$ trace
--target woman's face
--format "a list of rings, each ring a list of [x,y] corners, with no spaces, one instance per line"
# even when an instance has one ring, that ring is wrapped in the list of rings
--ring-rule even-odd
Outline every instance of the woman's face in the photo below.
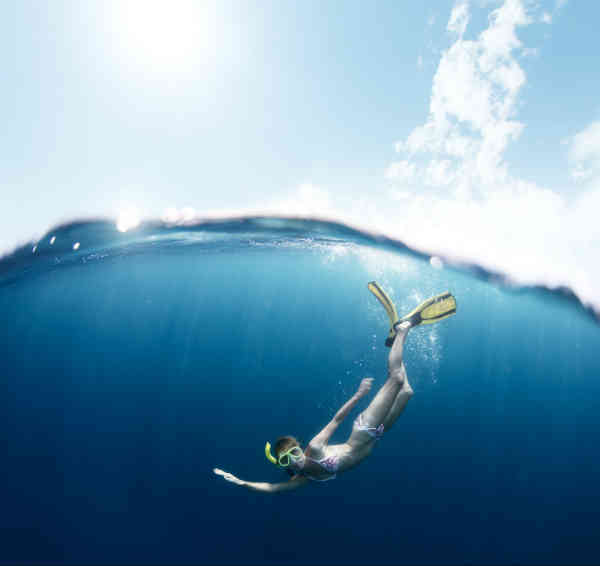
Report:
[[[294,471],[303,469],[305,462],[305,457],[304,453],[299,445],[297,445],[288,451],[289,457],[289,463],[287,467]]]

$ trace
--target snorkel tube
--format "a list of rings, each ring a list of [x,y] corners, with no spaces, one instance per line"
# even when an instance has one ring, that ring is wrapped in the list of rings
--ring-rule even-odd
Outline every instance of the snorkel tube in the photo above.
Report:
[[[278,466],[278,462],[272,454],[271,451],[271,446],[269,442],[266,442],[265,449],[265,455],[268,460],[272,463]]]

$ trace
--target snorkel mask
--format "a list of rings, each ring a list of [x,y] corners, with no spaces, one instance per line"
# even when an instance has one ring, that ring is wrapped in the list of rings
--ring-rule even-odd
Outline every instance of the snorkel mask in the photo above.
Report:
[[[291,463],[295,463],[302,458],[304,454],[302,450],[299,446],[294,446],[279,455],[279,458],[277,459],[272,455],[271,450],[271,446],[268,441],[265,446],[265,453],[266,457],[270,462],[283,468],[287,468]]]

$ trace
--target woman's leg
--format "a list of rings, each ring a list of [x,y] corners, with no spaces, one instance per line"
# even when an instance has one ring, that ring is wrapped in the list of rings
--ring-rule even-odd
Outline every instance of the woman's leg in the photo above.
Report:
[[[384,431],[389,431],[391,427],[400,415],[411,397],[413,396],[414,392],[408,381],[404,365],[402,362],[401,369],[404,375],[404,382],[391,407],[383,422],[384,426]]]
[[[389,426],[384,422],[392,409],[397,405],[399,408],[398,414],[403,408],[410,397],[406,398],[409,389],[412,392],[409,385],[405,391],[406,375],[402,361],[403,345],[410,327],[410,323],[404,323],[396,327],[397,333],[388,358],[388,378],[369,405],[362,413],[363,422],[370,427],[376,427],[383,422],[385,429]],[[396,403],[397,396],[400,396],[400,400]]]

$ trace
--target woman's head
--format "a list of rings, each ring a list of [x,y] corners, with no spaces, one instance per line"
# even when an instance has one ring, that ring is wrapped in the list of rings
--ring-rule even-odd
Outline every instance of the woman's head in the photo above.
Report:
[[[292,469],[301,467],[304,462],[304,455],[299,442],[294,436],[282,436],[276,442],[274,448],[275,452],[275,456],[279,465],[283,467]]]
[[[280,454],[288,450],[294,446],[300,446],[299,441],[295,437],[291,436],[284,436],[279,438],[278,438],[274,446],[274,449],[276,458],[279,458]]]

